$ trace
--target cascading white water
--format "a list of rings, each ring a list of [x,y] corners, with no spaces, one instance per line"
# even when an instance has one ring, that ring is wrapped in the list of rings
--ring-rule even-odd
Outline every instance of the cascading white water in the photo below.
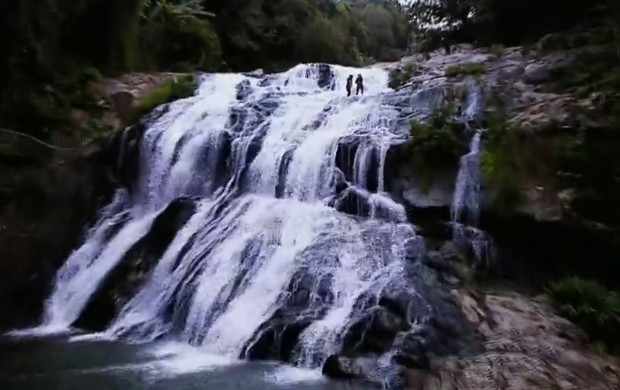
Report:
[[[120,196],[102,215],[81,248],[77,249],[59,272],[54,290],[46,305],[45,326],[71,327],[122,256],[147,233],[156,217],[173,200],[187,195],[196,199],[197,207],[192,217],[180,229],[138,292],[128,299],[105,333],[139,342],[164,337],[180,339],[214,353],[235,358],[247,354],[276,319],[291,311],[290,318],[306,322],[290,358],[302,366],[317,367],[328,355],[337,351],[347,328],[360,317],[363,302],[377,301],[385,287],[399,287],[415,295],[414,287],[403,276],[405,244],[417,239],[412,227],[407,224],[403,208],[384,195],[384,158],[393,139],[397,111],[382,100],[387,88],[387,73],[379,69],[354,69],[336,66],[300,65],[285,73],[258,78],[235,74],[205,75],[195,96],[172,103],[166,113],[151,123],[143,139],[140,173],[136,192],[130,197]],[[347,179],[348,191],[357,193],[359,201],[368,202],[369,219],[340,212],[337,186],[339,149],[346,143],[354,143],[352,174]],[[347,75],[360,72],[364,77],[367,95],[348,98],[343,93]]]
[[[468,153],[461,157],[459,170],[457,176],[451,211],[451,219],[455,222],[461,222],[475,226],[478,222],[481,189],[480,170],[480,149],[481,133],[477,131],[471,139]]]
[[[491,241],[487,234],[478,228],[482,195],[482,184],[480,164],[482,130],[477,130],[471,138],[468,152],[461,157],[451,208],[451,217],[453,240],[457,245],[470,247],[477,261],[491,260],[493,250]],[[467,95],[464,103],[465,107],[459,120],[470,130],[470,122],[478,120],[483,113],[483,94],[481,86],[471,80],[467,85]]]

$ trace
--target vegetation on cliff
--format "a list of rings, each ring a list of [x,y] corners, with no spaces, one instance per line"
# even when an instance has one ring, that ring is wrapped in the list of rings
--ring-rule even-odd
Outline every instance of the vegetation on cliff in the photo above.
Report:
[[[593,341],[598,342],[608,352],[617,352],[620,345],[617,335],[620,328],[620,295],[607,289],[596,282],[573,277],[574,278],[566,278],[552,284],[550,291],[552,297],[560,313],[581,327],[592,337]]]

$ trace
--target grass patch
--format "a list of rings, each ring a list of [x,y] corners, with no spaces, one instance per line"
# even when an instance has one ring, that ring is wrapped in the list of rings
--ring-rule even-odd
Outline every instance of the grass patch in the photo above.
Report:
[[[456,77],[460,75],[469,75],[478,76],[486,73],[486,69],[483,63],[462,63],[448,66],[445,71],[445,77]]]
[[[143,98],[137,108],[137,115],[140,117],[147,114],[160,105],[191,96],[194,94],[197,81],[195,75],[186,75],[167,80],[164,84],[163,84],[153,90],[153,91]]]
[[[550,292],[551,297],[560,314],[573,322],[584,330],[594,342],[605,345],[608,349],[617,350],[620,345],[619,333],[620,335],[620,297],[616,292],[610,291],[598,283],[575,277],[559,280],[551,285]]]

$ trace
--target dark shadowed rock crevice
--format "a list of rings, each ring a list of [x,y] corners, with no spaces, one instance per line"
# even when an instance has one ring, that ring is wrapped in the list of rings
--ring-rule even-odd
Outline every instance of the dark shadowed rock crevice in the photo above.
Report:
[[[115,317],[123,306],[142,286],[163,254],[178,232],[194,213],[195,205],[191,199],[181,198],[172,202],[155,218],[149,231],[128,250],[114,269],[109,273],[93,295],[84,310],[74,324],[74,326],[94,331],[103,331]]]

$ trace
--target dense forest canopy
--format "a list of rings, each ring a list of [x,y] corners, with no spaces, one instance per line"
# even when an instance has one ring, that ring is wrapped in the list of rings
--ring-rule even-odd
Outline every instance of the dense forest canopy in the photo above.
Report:
[[[412,27],[418,34],[436,41],[440,38],[446,38],[453,42],[469,42],[487,45],[493,44],[516,45],[531,43],[550,33],[565,31],[576,27],[591,28],[603,25],[615,26],[616,31],[620,23],[620,2],[612,0],[479,0],[409,0],[407,7]]]
[[[49,123],[54,109],[66,104],[63,89],[74,90],[76,81],[85,68],[107,74],[135,71],[180,71],[247,70],[261,67],[267,70],[280,70],[301,62],[324,62],[358,65],[376,60],[396,60],[407,50],[408,20],[399,2],[391,0],[335,1],[331,0],[21,0],[3,2],[0,6],[0,26],[3,38],[0,56],[0,124],[38,129]]]
[[[458,42],[517,44],[535,41],[547,33],[604,21],[612,27],[603,34],[618,34],[618,2],[614,0],[421,0],[411,1],[381,0],[29,0],[3,1],[0,7],[0,28],[3,38],[0,54],[0,125],[15,126],[38,132],[64,116],[58,109],[72,104],[66,93],[79,89],[78,84],[97,73],[112,74],[130,71],[178,71],[249,70],[261,67],[270,71],[283,69],[300,62],[326,62],[360,66],[375,61],[395,61],[405,54],[411,42],[416,42],[419,48],[432,49],[447,41]]]

